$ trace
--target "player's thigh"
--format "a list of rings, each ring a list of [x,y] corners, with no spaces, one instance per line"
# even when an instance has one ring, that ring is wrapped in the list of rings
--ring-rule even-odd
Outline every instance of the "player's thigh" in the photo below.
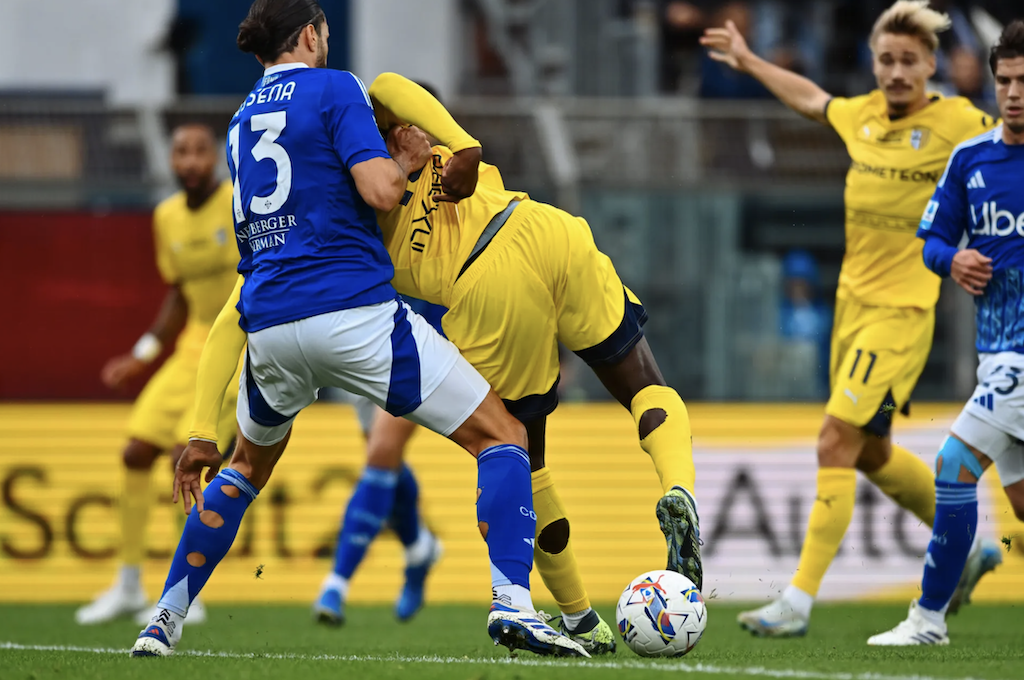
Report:
[[[833,318],[833,325],[830,342],[829,373],[830,388],[834,389],[840,369],[856,337],[858,327],[854,321],[856,310],[859,306],[853,302],[840,298],[836,302]]]
[[[905,408],[927,360],[934,326],[933,311],[889,308],[864,308],[854,332],[842,341],[849,346],[833,374],[832,391],[825,412],[853,426],[862,427],[879,436],[887,435],[895,411]]]
[[[457,295],[442,321],[445,333],[465,358],[483,377],[504,401],[508,410],[522,421],[547,415],[557,406],[557,384],[559,369],[555,304],[548,285],[538,274],[535,267],[514,248],[502,248],[480,259],[471,266],[478,269],[472,286],[456,290]]]
[[[459,354],[459,350],[403,302],[397,301],[341,311],[303,320],[300,332],[304,356],[308,358],[317,386],[337,387],[368,398],[393,416],[403,416],[446,436],[450,435],[475,411],[490,390],[490,386]]]
[[[569,253],[564,285],[555,290],[558,321],[558,336],[565,346],[581,357],[591,366],[614,363],[623,359],[643,335],[642,326],[648,317],[637,296],[625,287],[609,257],[597,248],[588,224],[580,217],[562,221]]]
[[[191,353],[175,351],[148,382],[133,406],[128,425],[128,437],[151,444],[164,451],[175,443],[179,424],[183,415],[193,405],[199,358]]]
[[[301,345],[299,325],[309,319],[274,326],[248,334],[248,343],[238,385],[236,415],[239,432],[252,444],[258,447],[271,447],[280,443],[287,435],[298,412],[315,401],[318,387],[312,370]]]

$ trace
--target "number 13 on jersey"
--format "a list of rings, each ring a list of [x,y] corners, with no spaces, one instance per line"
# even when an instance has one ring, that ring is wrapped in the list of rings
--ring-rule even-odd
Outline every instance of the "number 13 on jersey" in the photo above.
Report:
[[[275,213],[283,207],[287,200],[291,191],[292,179],[292,167],[291,160],[286,150],[277,141],[287,124],[286,111],[278,111],[253,115],[249,120],[252,132],[262,132],[254,146],[249,150],[249,154],[258,163],[264,160],[272,160],[275,168],[274,188],[270,194],[265,196],[253,195],[248,204],[248,211],[258,215],[267,215]],[[230,128],[228,139],[232,163],[234,168],[233,197],[234,214],[236,223],[246,222],[246,212],[243,208],[240,184],[240,129],[242,122]]]

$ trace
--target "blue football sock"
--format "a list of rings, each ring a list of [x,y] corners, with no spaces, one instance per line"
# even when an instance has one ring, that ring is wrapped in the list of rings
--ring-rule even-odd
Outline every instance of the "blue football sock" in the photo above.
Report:
[[[973,483],[947,482],[936,479],[935,483],[936,489],[936,510],[932,538],[926,555],[921,597],[918,604],[927,610],[944,612],[957,586],[967,560],[977,528],[978,518],[977,485]]]
[[[221,470],[203,492],[205,510],[201,513],[193,509],[186,522],[184,531],[174,556],[162,596],[157,606],[184,616],[190,604],[206,583],[217,565],[226,555],[234,540],[244,513],[259,493],[242,474],[231,468]]]
[[[502,445],[486,449],[478,456],[478,487],[477,516],[488,547],[492,573],[492,588],[497,589],[504,586],[518,586],[529,590],[529,578],[533,563],[536,516],[533,510],[532,486],[528,453],[523,448],[513,445]]]
[[[395,502],[395,492],[398,476],[397,472],[386,469],[367,466],[347,506],[339,536],[335,554],[334,573],[346,579],[350,579],[363,559],[368,548],[390,515]]]
[[[420,525],[420,519],[418,509],[418,497],[419,491],[417,481],[409,465],[403,464],[398,476],[395,492],[394,506],[389,523],[398,536],[403,546],[408,547],[414,544],[419,537]]]

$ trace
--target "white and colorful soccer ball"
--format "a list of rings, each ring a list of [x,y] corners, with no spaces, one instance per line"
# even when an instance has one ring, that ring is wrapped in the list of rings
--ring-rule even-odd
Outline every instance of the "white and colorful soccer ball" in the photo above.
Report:
[[[619,599],[616,610],[619,631],[625,643],[637,654],[644,657],[678,657],[686,654],[694,648],[701,638],[707,624],[707,612],[704,600],[694,583],[684,576],[675,572],[658,570],[641,574],[626,587]]]

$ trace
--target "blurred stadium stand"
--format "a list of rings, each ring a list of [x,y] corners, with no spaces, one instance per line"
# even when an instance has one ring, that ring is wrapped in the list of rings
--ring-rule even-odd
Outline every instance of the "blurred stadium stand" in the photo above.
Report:
[[[437,84],[457,118],[484,142],[486,160],[500,167],[507,185],[586,217],[598,242],[653,313],[647,330],[669,380],[687,398],[730,400],[818,399],[823,357],[787,344],[780,334],[781,258],[794,247],[809,251],[820,267],[822,298],[832,301],[843,251],[842,190],[849,159],[834,132],[796,117],[771,99],[729,100],[699,98],[703,56],[694,41],[704,27],[729,15],[746,26],[754,43],[792,58],[836,93],[862,92],[872,85],[862,42],[879,3],[836,0],[814,3],[638,0],[323,0],[332,27],[331,66],[353,69],[366,80],[389,68]],[[24,315],[50,317],[20,347],[77,332],[78,318],[99,318],[108,329],[107,350],[86,342],[77,361],[58,368],[38,352],[27,354],[23,374],[39,376],[30,386],[8,374],[0,385],[0,398],[100,398],[108,396],[94,377],[114,338],[135,336],[159,295],[159,282],[143,274],[127,279],[124,261],[152,262],[148,235],[97,234],[98,228],[142,230],[152,205],[174,189],[167,162],[167,132],[177,122],[199,119],[222,131],[259,67],[234,49],[234,31],[250,0],[151,0],[160,12],[122,12],[113,0],[102,0],[93,13],[112,12],[138,29],[131,46],[139,63],[112,56],[110,69],[96,69],[107,58],[96,42],[73,68],[64,67],[79,38],[78,23],[92,20],[81,4],[65,2],[67,13],[54,27],[57,49],[34,66],[31,75],[0,67],[0,277]],[[962,400],[973,385],[972,306],[964,295],[943,295],[933,353],[915,398]],[[55,229],[80,257],[50,268],[36,266],[24,249],[44,243],[23,228]],[[951,3],[982,46],[1011,7],[991,2]],[[102,310],[102,296],[67,297],[53,303],[53,277],[61,277],[65,291],[119,283],[136,294]],[[572,395],[605,396],[588,371],[578,371]],[[8,16],[31,16],[32,0],[9,0]],[[18,33],[0,30],[10,41],[0,49],[17,52]],[[814,5],[803,27],[798,20],[804,5]],[[116,239],[119,247],[99,249],[104,237]],[[389,40],[374,41],[384,26]]]

